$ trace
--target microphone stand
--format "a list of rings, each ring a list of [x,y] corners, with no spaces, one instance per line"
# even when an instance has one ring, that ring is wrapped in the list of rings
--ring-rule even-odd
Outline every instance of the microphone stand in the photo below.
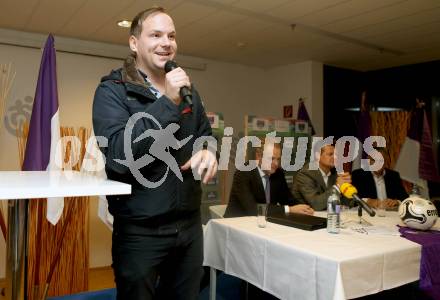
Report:
[[[357,220],[353,220],[353,218],[347,218],[349,219],[341,223],[341,225],[345,227],[348,223],[353,223],[351,222],[361,225],[368,226],[372,226],[372,224],[362,217],[363,213],[363,210],[367,211],[368,214],[373,217],[375,214],[375,213],[370,207],[370,214],[368,211],[365,207],[365,205],[369,205],[363,201],[364,200],[353,198],[351,198],[354,202],[358,204],[358,209],[357,216],[358,216]]]
[[[358,203],[359,204],[358,209],[358,224],[368,226],[372,226],[372,224],[363,218],[362,215],[363,206]],[[358,202],[357,200],[356,202]]]

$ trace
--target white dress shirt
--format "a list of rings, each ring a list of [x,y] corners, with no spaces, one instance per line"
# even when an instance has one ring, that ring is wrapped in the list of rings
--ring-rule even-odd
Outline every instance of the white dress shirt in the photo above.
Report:
[[[266,190],[266,181],[264,177],[266,175],[261,169],[258,165],[257,168],[259,172],[262,182],[264,190]]]
[[[385,180],[384,181],[385,169],[384,172],[383,171],[382,175],[375,175],[377,174],[373,172],[373,178],[375,182],[377,194],[377,199],[382,200],[383,200],[387,199],[387,195],[386,191]]]
[[[331,173],[332,172],[328,172],[327,175],[320,167],[319,170],[322,176],[326,186],[328,185],[328,178],[330,177]]]

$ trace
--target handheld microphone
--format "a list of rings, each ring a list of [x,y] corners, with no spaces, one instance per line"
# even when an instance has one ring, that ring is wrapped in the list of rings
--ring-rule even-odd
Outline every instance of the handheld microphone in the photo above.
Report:
[[[364,201],[357,195],[357,190],[354,186],[349,183],[344,183],[340,185],[340,190],[343,196],[350,199],[354,199],[369,215],[373,217],[376,214],[374,210]]]
[[[180,88],[180,95],[184,101],[188,103],[191,107],[192,105],[192,94],[189,88],[185,86],[184,86]],[[175,61],[170,60],[166,62],[164,68],[165,72],[167,73],[179,67]]]

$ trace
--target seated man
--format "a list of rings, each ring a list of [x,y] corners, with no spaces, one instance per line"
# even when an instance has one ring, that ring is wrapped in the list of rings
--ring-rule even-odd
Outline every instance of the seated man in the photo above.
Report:
[[[312,215],[314,211],[309,205],[303,204],[299,204],[294,199],[287,185],[283,171],[280,167],[281,151],[279,145],[267,144],[268,150],[272,149],[273,153],[270,170],[261,170],[261,163],[263,156],[263,147],[256,149],[255,158],[258,162],[257,168],[250,171],[242,171],[238,170],[235,172],[229,201],[224,217],[256,216],[257,212],[257,203],[266,203],[284,205],[285,212],[302,213]]]
[[[365,171],[362,169],[353,170],[352,175],[352,183],[357,188],[359,197],[368,198],[367,203],[372,207],[377,208],[379,201],[377,200],[384,200],[385,208],[391,208],[399,206],[399,200],[405,200],[408,196],[403,186],[399,173],[395,171],[385,168],[384,164],[378,171]],[[383,155],[387,155],[382,148],[376,149]],[[369,156],[371,166],[374,163],[374,159]]]
[[[293,195],[295,199],[311,205],[314,210],[326,210],[327,206],[327,200],[332,192],[332,188],[335,184],[339,185],[345,182],[351,183],[351,175],[347,172],[336,174],[334,153],[335,149],[333,145],[324,145],[316,155],[319,162],[319,166],[318,170],[310,170],[307,163],[298,173],[295,178],[293,188]]]

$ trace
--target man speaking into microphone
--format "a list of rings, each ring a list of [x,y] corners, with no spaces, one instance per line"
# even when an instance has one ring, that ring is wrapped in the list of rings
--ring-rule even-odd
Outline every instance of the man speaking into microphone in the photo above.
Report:
[[[154,7],[141,12],[134,18],[130,29],[129,44],[131,55],[125,60],[123,67],[102,78],[95,94],[93,108],[93,123],[95,136],[104,136],[108,141],[108,145],[99,145],[106,159],[105,169],[108,178],[132,184],[132,195],[107,197],[110,212],[114,217],[112,243],[112,258],[118,299],[197,299],[202,275],[203,247],[203,238],[200,214],[201,190],[200,181],[195,180],[190,168],[197,168],[199,175],[205,167],[204,183],[215,175],[217,168],[216,155],[207,150],[201,150],[192,156],[194,143],[197,138],[211,135],[211,129],[198,93],[191,85],[190,79],[183,69],[173,64],[173,68],[165,70],[165,64],[175,58],[177,48],[175,27],[172,19],[163,8]],[[145,117],[133,120],[140,115]],[[146,187],[145,182],[153,184]],[[127,135],[127,128],[131,129]]]

